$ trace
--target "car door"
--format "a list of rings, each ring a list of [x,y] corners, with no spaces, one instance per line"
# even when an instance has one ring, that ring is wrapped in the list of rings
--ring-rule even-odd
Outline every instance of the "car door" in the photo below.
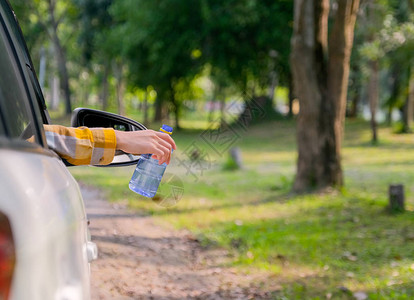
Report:
[[[53,152],[47,149],[42,124],[45,120],[34,83],[35,74],[31,77],[30,71],[31,65],[24,60],[30,57],[17,41],[23,37],[17,36],[19,32],[10,8],[5,0],[0,0],[0,217],[0,232],[2,227],[1,222],[7,222],[12,230],[8,241],[13,246],[2,250],[5,244],[0,244],[0,254],[5,253],[16,259],[11,260],[11,283],[4,287],[0,277],[0,297],[9,294],[10,299],[89,299],[89,278],[87,222],[82,198],[77,184],[59,157]]]

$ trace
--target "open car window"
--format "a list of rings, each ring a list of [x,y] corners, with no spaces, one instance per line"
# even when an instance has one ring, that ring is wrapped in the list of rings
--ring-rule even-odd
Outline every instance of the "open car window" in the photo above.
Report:
[[[36,134],[35,141],[40,145],[47,148],[46,140],[42,124],[49,124],[50,122],[42,92],[38,82],[36,74],[22,33],[13,11],[7,0],[0,0],[0,20],[7,38],[7,43],[13,53],[14,57],[9,57],[16,65],[17,69],[15,73],[18,78],[24,86],[24,88],[19,90],[27,97],[23,100],[28,109],[28,117],[32,119],[31,126],[26,126],[25,131],[18,137],[25,138],[32,134]]]
[[[5,12],[4,16],[6,20],[10,32],[17,54],[19,58],[24,64],[24,70],[30,79],[30,83],[34,91],[36,98],[37,105],[39,106],[43,123],[47,124],[51,122],[50,121],[48,116],[47,111],[45,100],[34,69],[33,63],[30,55],[20,27],[17,20],[15,15],[10,5],[5,1],[0,1],[0,4]]]
[[[13,139],[19,139],[39,142],[39,137],[36,133],[34,120],[31,111],[30,102],[22,76],[21,70],[16,60],[16,54],[10,44],[10,38],[6,31],[3,19],[0,19],[0,106],[0,116],[3,129],[1,134]]]

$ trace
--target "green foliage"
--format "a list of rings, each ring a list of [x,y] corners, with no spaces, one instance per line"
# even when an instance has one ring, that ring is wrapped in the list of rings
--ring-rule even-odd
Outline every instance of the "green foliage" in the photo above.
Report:
[[[401,54],[405,54],[408,52],[412,51],[414,40],[414,24],[411,22],[406,22],[399,25],[397,21],[391,14],[387,14],[383,22],[382,28],[372,42],[367,42],[360,47],[361,54],[369,60],[377,60],[383,57],[388,53],[395,51],[402,52]],[[412,56],[405,55],[403,59],[408,59]]]
[[[158,101],[170,102],[170,107],[178,113],[187,94],[201,94],[194,87],[194,81],[201,76],[209,76],[216,87],[209,99],[218,100],[227,98],[227,94],[236,92],[263,93],[270,84],[270,74],[277,71],[279,84],[287,86],[290,78],[289,58],[293,11],[293,0],[263,1],[254,0],[232,1],[203,0],[197,1],[158,0],[154,1],[132,0],[56,0],[56,18],[59,22],[59,37],[63,42],[68,58],[72,87],[83,106],[87,100],[81,100],[86,96],[101,96],[102,82],[109,80],[109,93],[115,94],[114,70],[112,66],[127,66],[128,87],[131,92],[139,88],[144,90],[150,85],[157,91]],[[30,1],[12,0],[37,67],[39,60],[38,54],[40,46],[47,46],[50,41],[48,26],[50,18],[47,1],[43,0]],[[208,96],[201,93],[202,98]]]
[[[19,21],[19,23],[25,36],[26,43],[27,43],[29,48],[32,49],[36,48],[38,45],[44,43],[47,37],[47,34],[44,27],[40,24],[39,20],[39,16],[35,14],[31,6],[28,10],[28,5],[27,1],[23,0],[12,0],[10,2],[12,6]]]
[[[78,21],[80,25],[80,32],[78,42],[82,50],[82,55],[85,63],[89,63],[93,59],[104,60],[111,57],[111,53],[110,48],[107,44],[106,38],[110,30],[111,26],[113,26],[113,21],[108,11],[108,10],[114,0],[73,0],[79,10]]]
[[[351,62],[350,87],[349,93],[352,98],[363,98],[359,95],[364,95],[368,79],[371,75],[372,71],[370,67],[370,62],[379,61],[381,69],[380,88],[380,106],[385,107],[390,113],[394,107],[402,110],[407,100],[411,69],[414,63],[412,56],[414,41],[413,4],[411,0],[398,1],[396,0],[382,0],[380,1],[367,1],[362,4],[360,13],[358,19],[355,34],[355,47],[356,51],[353,51]]]
[[[206,0],[203,4],[203,20],[205,24],[205,38],[203,42],[207,60],[212,66],[225,72],[242,91],[246,91],[249,80],[255,81],[261,86],[266,86],[268,82],[268,77],[272,67],[277,69],[282,84],[287,85],[290,72],[289,64],[290,40],[292,30],[293,8],[293,1],[253,1],[249,0],[237,1],[228,1]]]
[[[24,1],[26,0],[11,0],[10,2],[15,12],[32,56],[35,62],[35,66],[37,66],[39,59],[38,55],[40,47],[46,48],[50,45],[52,32],[51,27],[51,19],[48,1],[44,0]],[[74,33],[77,27],[76,21],[78,12],[77,8],[72,1],[64,1],[60,0],[54,2],[55,21],[57,22],[59,37],[62,41],[64,47],[74,44],[76,35]],[[76,53],[75,47],[73,52]]]
[[[412,224],[414,206],[412,184],[414,180],[414,153],[412,149],[413,135],[393,135],[390,129],[380,128],[381,143],[374,147],[369,144],[370,134],[365,123],[358,121],[348,123],[343,152],[346,186],[341,192],[300,196],[289,194],[294,174],[295,159],[295,123],[286,121],[251,127],[238,143],[243,153],[245,169],[232,172],[223,172],[220,168],[226,158],[219,156],[210,148],[206,148],[214,163],[211,167],[196,179],[174,163],[166,171],[179,176],[183,180],[185,192],[183,199],[173,208],[165,209],[129,191],[127,185],[134,169],[71,168],[72,172],[82,181],[102,187],[113,201],[127,201],[138,210],[152,215],[161,224],[190,229],[206,246],[226,248],[230,254],[226,265],[235,266],[243,272],[264,272],[270,283],[279,286],[273,299],[326,299],[326,295],[331,294],[333,299],[353,299],[353,293],[362,291],[372,299],[412,299],[414,295],[412,283],[413,269],[413,244],[414,232]],[[398,182],[405,184],[408,213],[391,215],[386,212],[388,184]],[[173,154],[182,159],[186,156],[182,153],[192,142],[197,141],[202,131],[184,132],[174,134],[179,149]],[[264,284],[263,289],[272,288]]]
[[[132,80],[139,86],[152,85],[159,89],[169,89],[172,81],[197,74],[201,65],[199,57],[194,56],[194,51],[199,50],[200,16],[200,7],[190,1],[182,1],[165,0],[161,1],[115,1],[111,9],[111,13],[117,25],[113,29],[109,37],[115,45],[119,45],[121,53],[125,54],[129,59]]]

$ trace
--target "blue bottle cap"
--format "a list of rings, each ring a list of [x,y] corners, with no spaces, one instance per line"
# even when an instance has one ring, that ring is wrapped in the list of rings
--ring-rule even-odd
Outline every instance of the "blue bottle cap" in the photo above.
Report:
[[[170,134],[173,132],[173,128],[169,126],[164,124],[161,128],[160,131]]]

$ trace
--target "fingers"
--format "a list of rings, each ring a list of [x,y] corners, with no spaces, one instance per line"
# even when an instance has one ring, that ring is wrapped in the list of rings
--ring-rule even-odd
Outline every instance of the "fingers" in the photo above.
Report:
[[[160,166],[163,163],[168,161],[169,162],[171,154],[171,148],[164,146],[160,144],[154,151],[154,153],[159,162]]]
[[[171,136],[165,133],[157,132],[155,132],[157,137],[160,139],[158,141],[157,139],[158,147],[163,153],[162,155],[158,154],[154,155],[158,158],[159,164],[161,164],[165,162],[168,164],[170,163],[172,149],[176,150],[176,146],[174,141],[171,137]]]
[[[158,137],[159,137],[170,144],[175,151],[176,149],[176,145],[174,141],[170,135],[165,133],[160,132],[156,132]]]
[[[142,131],[126,132],[116,131],[117,149],[129,153],[138,154],[149,153],[154,155],[154,158],[158,159],[160,164],[165,163],[163,162],[170,163],[172,149],[176,150],[176,146],[174,140],[168,134],[151,130],[144,130]]]
[[[164,147],[168,148],[169,150],[169,152],[171,152],[173,148],[172,149],[172,145],[164,140],[159,140],[159,144],[163,146]]]

